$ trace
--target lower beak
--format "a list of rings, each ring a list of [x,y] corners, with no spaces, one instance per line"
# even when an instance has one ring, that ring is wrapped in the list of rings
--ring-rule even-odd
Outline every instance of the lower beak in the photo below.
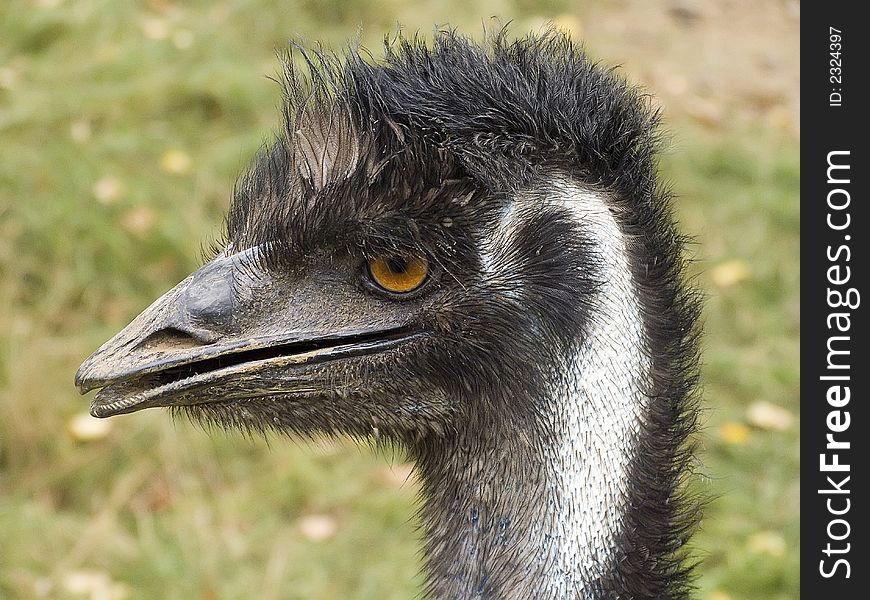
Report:
[[[85,362],[75,378],[81,393],[101,388],[92,401],[91,412],[95,417],[106,417],[158,406],[186,406],[272,393],[291,393],[298,390],[298,385],[284,389],[266,389],[239,383],[254,379],[264,370],[291,372],[311,365],[385,351],[418,336],[416,332],[407,328],[305,338],[285,339],[257,339],[245,344],[224,346],[206,346],[158,361],[149,361],[136,369],[135,353],[125,357],[132,367],[125,374],[112,378],[93,376],[101,369],[99,352]],[[225,390],[220,394],[210,394],[204,391],[218,384],[233,382],[240,395]]]

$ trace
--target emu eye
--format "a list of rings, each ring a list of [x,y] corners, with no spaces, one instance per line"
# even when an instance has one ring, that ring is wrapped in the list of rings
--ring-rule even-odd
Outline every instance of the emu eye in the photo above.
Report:
[[[368,264],[369,272],[374,283],[386,291],[397,294],[409,293],[419,288],[426,280],[429,270],[428,260],[421,256],[381,256],[369,260]]]

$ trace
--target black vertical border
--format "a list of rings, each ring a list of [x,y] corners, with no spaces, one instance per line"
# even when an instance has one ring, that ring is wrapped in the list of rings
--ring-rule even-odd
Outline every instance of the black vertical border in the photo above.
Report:
[[[870,109],[866,81],[870,73],[866,50],[870,21],[857,15],[867,8],[862,2],[803,2],[801,25],[801,266],[802,339],[801,344],[802,407],[801,432],[801,590],[809,598],[861,599],[870,597],[869,536],[866,528],[870,482],[866,466],[870,436],[868,382],[870,378],[870,346],[865,315],[870,294],[866,284],[870,261],[867,251],[867,239],[870,234],[867,149],[870,132]],[[833,151],[849,151],[848,156],[841,154],[834,160],[850,164],[848,184],[828,184],[828,154]],[[835,372],[827,368],[829,336],[849,336],[848,342],[839,339],[837,347],[851,351],[842,361],[852,366]],[[828,289],[840,289],[844,294],[851,286],[861,294],[860,304],[856,309],[829,307]],[[842,32],[840,55],[842,82],[833,81],[830,30],[831,26]],[[835,427],[842,427],[846,410],[849,414],[849,429],[834,434],[836,441],[849,441],[850,449],[826,450],[829,417]],[[829,387],[836,383],[850,386],[850,403],[840,407],[830,406],[827,397]],[[850,197],[848,209],[833,212],[828,205],[828,193],[835,189],[846,189]],[[838,453],[839,462],[850,466],[849,472],[822,472],[819,455]],[[828,316],[835,312],[849,312],[849,333],[829,329]],[[828,270],[839,263],[841,269],[830,274],[842,278],[847,265],[850,269],[850,281],[841,285],[831,285]],[[848,229],[837,231],[828,226],[829,212],[834,223],[843,224],[846,211],[851,219]],[[821,569],[831,572],[838,557],[848,561],[849,570],[841,563],[830,578],[822,576]],[[822,375],[847,374],[851,380],[837,382],[821,380]],[[819,493],[833,488],[827,476],[849,494]],[[841,106],[831,106],[831,92],[842,94]],[[828,259],[844,244],[851,252],[841,251],[837,261]],[[834,203],[842,204],[847,196],[835,191]],[[827,504],[829,498],[834,511],[850,510],[842,515],[832,515]],[[842,554],[826,552],[829,542],[834,550],[849,549]],[[829,530],[836,538],[848,534],[843,541],[829,538]],[[838,517],[848,522],[848,528],[841,522],[830,524]],[[851,478],[843,485],[844,474]]]

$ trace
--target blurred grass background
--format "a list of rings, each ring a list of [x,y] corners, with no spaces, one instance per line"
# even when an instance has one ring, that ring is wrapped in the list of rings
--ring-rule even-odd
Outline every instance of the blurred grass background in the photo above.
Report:
[[[399,457],[376,456],[347,442],[297,443],[273,438],[267,442],[200,430],[156,410],[95,424],[83,418],[89,399],[78,397],[71,380],[79,362],[157,296],[197,266],[200,245],[218,231],[235,176],[278,123],[279,89],[266,77],[279,69],[275,54],[292,37],[339,46],[358,35],[378,55],[380,39],[400,23],[410,31],[448,22],[476,37],[495,14],[518,34],[552,21],[587,43],[588,50],[648,89],[662,106],[673,143],[661,166],[678,194],[682,228],[697,239],[695,272],[707,295],[704,381],[706,392],[698,488],[712,499],[696,539],[699,597],[712,600],[799,598],[799,359],[798,2],[755,2],[506,0],[405,2],[401,0],[220,0],[216,1],[4,0],[0,5],[0,598],[185,599],[412,598],[418,590],[420,560],[413,516],[416,485],[410,467]]]

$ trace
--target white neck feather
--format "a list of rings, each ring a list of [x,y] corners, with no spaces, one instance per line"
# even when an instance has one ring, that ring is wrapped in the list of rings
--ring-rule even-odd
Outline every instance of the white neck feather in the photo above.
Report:
[[[560,187],[560,201],[572,212],[585,235],[590,235],[601,281],[587,331],[567,373],[566,397],[556,405],[561,408],[562,438],[558,456],[561,471],[560,496],[564,501],[563,511],[565,536],[561,545],[562,561],[566,574],[577,574],[571,585],[581,587],[602,576],[609,569],[628,494],[628,471],[645,401],[645,385],[650,369],[650,361],[644,348],[641,308],[633,286],[625,238],[609,207],[605,195],[566,184]]]
[[[556,180],[553,194],[546,202],[554,202],[568,209],[591,248],[600,284],[596,290],[593,310],[581,343],[567,365],[563,385],[554,398],[553,428],[561,438],[549,459],[554,463],[549,496],[555,499],[547,513],[551,545],[543,544],[539,549],[539,559],[558,563],[561,573],[552,573],[547,583],[551,588],[541,597],[571,597],[588,590],[589,585],[612,570],[616,538],[620,531],[628,492],[628,472],[644,406],[651,361],[644,346],[641,308],[632,280],[626,240],[604,193],[580,188],[566,180]],[[502,248],[508,246],[525,212],[541,210],[540,200],[518,196],[506,211],[483,254],[484,268],[494,273],[498,271]],[[559,560],[552,561],[554,549]],[[522,294],[518,287],[513,293]]]

